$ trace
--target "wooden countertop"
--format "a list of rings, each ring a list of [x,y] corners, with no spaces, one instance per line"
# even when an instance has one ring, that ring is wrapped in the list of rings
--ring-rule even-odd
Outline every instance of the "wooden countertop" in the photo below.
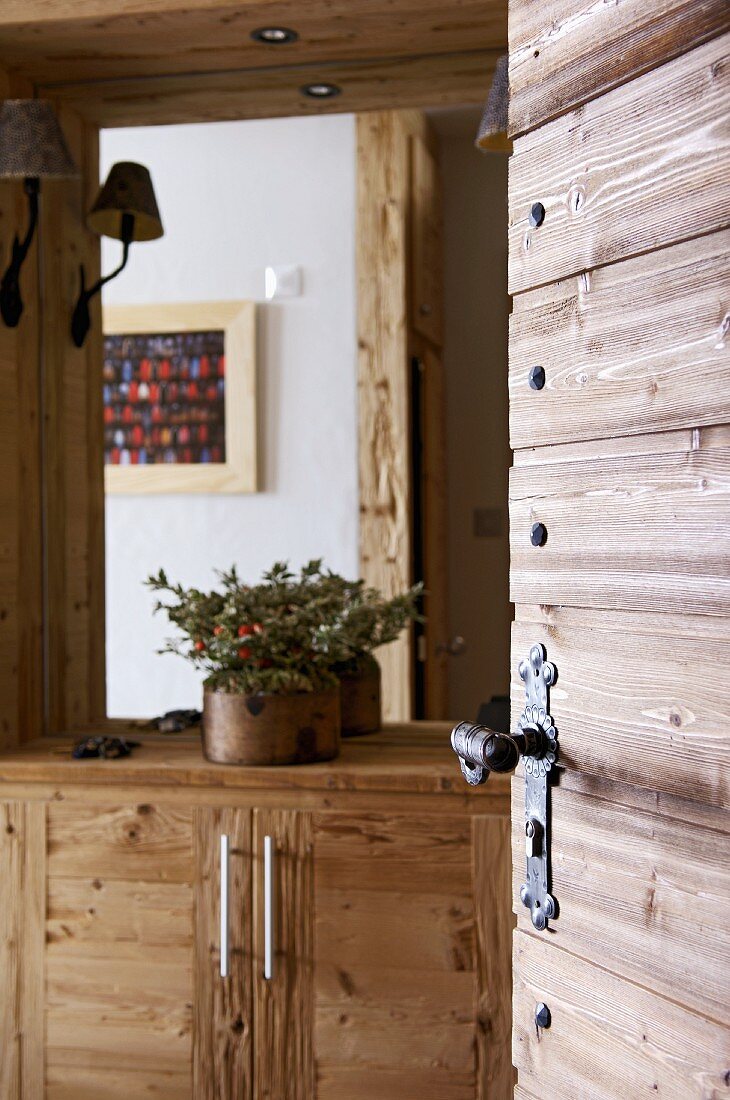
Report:
[[[180,735],[148,735],[130,757],[112,761],[71,759],[70,748],[79,735],[42,738],[0,755],[0,798],[3,784],[38,783],[117,786],[136,785],[278,791],[366,791],[447,794],[502,800],[509,798],[509,776],[493,776],[483,787],[470,788],[462,778],[457,759],[449,745],[450,722],[414,722],[389,725],[374,734],[343,740],[341,755],[329,763],[295,766],[247,767],[212,764],[203,758],[198,736],[193,732]]]

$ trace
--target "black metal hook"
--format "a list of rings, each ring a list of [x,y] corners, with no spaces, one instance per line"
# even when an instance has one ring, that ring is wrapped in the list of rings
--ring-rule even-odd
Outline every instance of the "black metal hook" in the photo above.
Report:
[[[20,289],[20,271],[28,252],[37,226],[39,205],[39,177],[27,177],[24,182],[24,189],[28,198],[29,214],[29,225],[24,239],[21,243],[16,233],[12,246],[11,260],[0,282],[0,315],[7,326],[13,328],[17,326],[24,308]]]
[[[121,218],[121,238],[123,246],[122,259],[120,265],[109,274],[98,279],[90,288],[86,289],[85,271],[82,263],[80,267],[80,293],[71,319],[71,333],[74,344],[78,348],[82,347],[91,324],[89,306],[90,300],[99,293],[103,286],[120,274],[127,264],[130,245],[133,239],[135,219],[133,214],[124,212]]]

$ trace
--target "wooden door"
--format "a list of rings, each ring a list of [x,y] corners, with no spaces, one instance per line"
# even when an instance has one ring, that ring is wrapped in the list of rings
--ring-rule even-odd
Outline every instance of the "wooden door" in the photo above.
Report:
[[[543,643],[559,674],[550,702],[562,746],[559,784],[552,789],[552,890],[560,909],[548,932],[536,932],[518,898],[524,871],[524,779],[514,778],[513,820],[515,901],[513,1050],[522,1100],[644,1097],[714,1098],[727,1093],[730,1056],[724,990],[730,951],[725,913],[730,882],[727,836],[728,776],[728,535],[730,531],[730,403],[727,394],[728,209],[725,192],[730,171],[727,9],[723,2],[591,5],[555,1],[547,7],[510,0],[510,119],[515,141],[509,181],[510,289],[514,297],[510,339],[511,519],[511,589],[516,608],[512,656],[514,708],[519,715],[524,691],[516,669],[534,642]],[[536,1027],[535,1008],[542,1001],[550,1010],[550,1027]],[[544,367],[545,386],[534,390],[527,379],[534,365]],[[533,546],[529,535],[536,522],[548,531],[543,545]]]
[[[254,1095],[260,1100],[505,1100],[513,1093],[509,1046],[510,1011],[509,950],[511,922],[505,905],[508,882],[506,821],[501,818],[410,814],[276,811],[262,810],[254,813],[254,967]],[[273,974],[264,978],[264,837],[274,841]]]

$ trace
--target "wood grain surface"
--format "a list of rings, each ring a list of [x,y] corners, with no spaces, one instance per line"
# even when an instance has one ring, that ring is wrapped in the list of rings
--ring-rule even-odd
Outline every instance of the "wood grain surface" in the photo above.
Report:
[[[682,53],[729,28],[728,11],[724,0],[654,0],[650,5],[643,0],[623,0],[609,4],[586,0],[550,0],[550,4],[511,3],[509,26],[510,131],[516,136]]]
[[[665,624],[640,612],[622,613],[549,608],[520,609],[513,630],[513,653],[526,657],[534,643],[542,643],[559,671],[558,681],[551,692],[551,712],[559,732],[561,760],[565,766],[620,782],[686,797],[719,807],[730,807],[730,701],[721,670],[730,665],[730,630],[725,618],[688,619],[671,615]],[[516,723],[524,705],[524,688],[514,661],[512,679],[513,719]],[[719,674],[698,677],[697,668],[716,669]]]
[[[725,975],[730,965],[730,946],[726,933],[726,908],[730,885],[730,851],[727,816],[723,811],[702,808],[701,817],[682,799],[662,796],[662,814],[657,814],[644,794],[634,797],[630,788],[595,779],[584,792],[558,786],[551,790],[552,818],[552,891],[560,907],[560,917],[551,923],[550,942],[655,991],[723,1024],[725,1017],[726,989]],[[516,779],[513,785],[513,849],[515,881],[525,881],[524,808],[524,783]],[[519,926],[523,931],[532,932],[529,914],[514,895]]]
[[[261,0],[184,0],[125,0],[111,8],[107,0],[30,0],[6,0],[0,11],[0,58],[12,59],[14,68],[41,84],[112,80],[119,77],[150,78],[178,73],[263,69],[281,65],[316,65],[322,74],[333,62],[446,54],[504,48],[507,38],[507,8],[503,0],[464,0],[444,19],[442,0],[399,0],[397,5],[380,0],[363,4],[348,0],[310,0],[305,6],[295,0],[274,0],[263,5]],[[292,27],[299,33],[298,41],[277,47],[252,41],[251,31],[265,25]]]
[[[730,353],[730,281],[727,258],[730,247],[730,232],[724,231],[604,267],[515,296],[510,323],[510,430],[512,448],[533,447],[572,441],[730,422],[730,398],[724,382]],[[529,388],[529,370],[538,363],[545,371],[545,386],[540,392]]]
[[[192,1098],[193,933],[193,859],[192,814],[149,803],[121,806],[89,802],[83,807],[68,807],[62,800],[48,806],[48,909],[46,963],[46,1043],[48,1096],[64,1098],[72,1092],[83,1099],[114,1094],[125,1081],[128,1095],[141,1088],[155,1094]]]
[[[195,870],[193,1040],[193,1097],[197,1100],[247,1100],[252,1094],[253,1011],[252,994],[253,979],[251,945],[252,833],[251,813],[240,809],[206,808],[195,809],[193,816]],[[223,833],[229,837],[228,892],[228,920],[229,940],[228,977],[222,978],[220,972],[221,891],[220,886],[220,838]]]
[[[729,35],[710,42],[587,104],[580,110],[547,124],[516,141],[509,174],[509,287],[511,294],[726,227],[730,222],[724,184],[730,172],[730,82],[728,64]],[[527,217],[534,202],[543,203],[546,215],[540,228],[529,228]],[[702,197],[688,202],[688,195]]]
[[[511,560],[511,599],[516,603],[541,604],[725,615],[730,597],[730,572],[728,568],[728,538],[730,534],[730,452],[721,439],[705,439],[692,432],[691,449],[680,452],[513,467],[510,480]],[[531,545],[530,535],[533,524],[540,522],[547,527],[547,543],[539,548]],[[722,445],[704,447],[703,442]]]
[[[0,1092],[4,1100],[24,1100],[32,1096],[42,1096],[44,1076],[44,1019],[45,857],[45,806],[38,803],[0,802],[0,882],[3,893],[3,903],[0,907],[0,987],[3,992],[0,1002]]]
[[[626,981],[547,942],[545,938],[518,932],[515,937],[515,1030],[513,1050],[521,1085],[536,1097],[553,1096],[565,1100],[640,1100],[644,1097],[666,1096],[667,1100],[706,1100],[723,1095],[727,1090],[728,1029],[694,1013],[675,1001],[665,1000],[649,990]],[[537,1002],[549,1005],[553,1023],[536,1037],[534,1015]]]
[[[261,1100],[310,1100],[315,1094],[313,1031],[313,882],[312,823],[310,813],[256,809],[253,816],[253,1018],[254,1040],[253,1065],[253,1095]],[[268,834],[273,839],[273,972],[270,979],[264,978],[264,839]]]

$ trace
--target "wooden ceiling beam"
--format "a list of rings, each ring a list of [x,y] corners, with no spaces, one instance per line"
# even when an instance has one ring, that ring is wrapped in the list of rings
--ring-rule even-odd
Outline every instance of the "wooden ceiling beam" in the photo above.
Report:
[[[443,54],[505,47],[507,36],[506,0],[458,0],[445,7],[443,0],[276,0],[183,0],[145,0],[10,0],[0,3],[0,57],[14,70],[40,85],[146,77],[175,73],[197,73],[412,56]],[[252,41],[251,31],[266,24],[289,27],[298,32],[298,41],[280,47]]]
[[[481,104],[486,98],[499,50],[481,50],[444,55],[392,58],[381,60],[283,67],[157,77],[138,80],[119,80],[40,87],[40,94],[65,100],[87,120],[105,127],[183,123],[380,110]],[[299,91],[303,85],[324,80],[340,87],[342,93],[328,100],[310,100]]]

